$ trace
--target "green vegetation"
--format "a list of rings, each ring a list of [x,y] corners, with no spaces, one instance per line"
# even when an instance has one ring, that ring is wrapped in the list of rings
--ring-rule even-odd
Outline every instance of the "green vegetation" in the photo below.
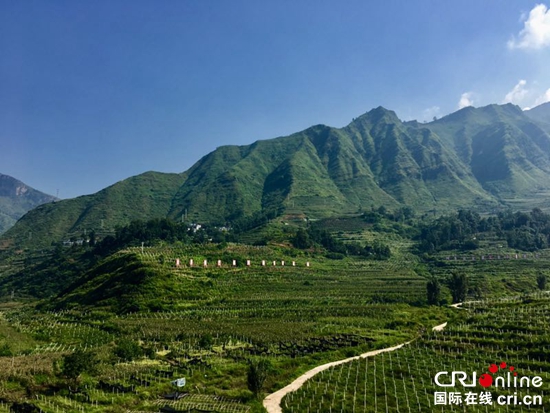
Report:
[[[300,249],[308,249],[315,245],[319,245],[325,248],[328,252],[327,257],[334,259],[341,259],[346,255],[361,256],[379,260],[389,259],[391,255],[391,251],[389,246],[377,240],[371,244],[362,245],[356,242],[345,243],[331,235],[328,231],[319,229],[317,225],[313,228],[309,228],[307,231],[299,228],[291,241],[293,246]]]
[[[270,224],[275,241],[263,246],[249,246],[232,243],[206,243],[184,226],[164,220],[154,220],[149,222],[134,222],[93,245],[59,247],[42,261],[24,260],[19,264],[23,269],[1,279],[7,299],[0,323],[0,340],[5,356],[0,358],[0,386],[6,401],[21,403],[26,400],[44,410],[125,411],[130,410],[153,411],[164,405],[183,410],[191,408],[214,411],[261,411],[261,398],[317,364],[401,342],[444,320],[450,312],[425,306],[425,280],[410,267],[409,243],[391,242],[392,255],[386,260],[343,254],[341,261],[327,258],[330,251],[315,241],[305,250],[292,248],[290,241],[300,227]],[[36,309],[31,306],[10,306],[10,290],[17,287],[17,300],[26,283],[28,299],[32,291],[50,291]],[[170,381],[186,377],[183,399],[171,401],[161,398],[175,391]],[[351,241],[339,235],[323,234],[327,245],[348,245]],[[372,245],[376,239],[370,236],[354,242]]]
[[[81,374],[86,372],[93,373],[94,369],[95,358],[93,354],[89,352],[86,352],[81,349],[77,349],[75,352],[65,355],[62,360],[62,368],[61,372],[63,376],[69,380],[77,382],[77,380],[81,375]]]
[[[269,369],[271,368],[269,361],[266,359],[261,359],[259,360],[249,360],[248,365],[247,377],[247,381],[248,389],[257,397],[260,395],[266,381]]]
[[[0,173],[0,234],[2,234],[14,225],[18,219],[22,217],[23,215],[37,206],[45,203],[54,202],[56,198],[38,191],[11,177]]]
[[[460,303],[464,301],[466,297],[468,289],[468,282],[466,276],[463,274],[457,274],[456,272],[451,274],[448,284],[453,299],[453,303]]]
[[[102,237],[88,232],[89,242],[67,246],[59,245],[29,253],[21,251],[4,262],[7,269],[0,278],[0,397],[10,405],[26,403],[49,413],[58,410],[94,412],[157,411],[163,406],[181,411],[260,412],[262,397],[282,387],[312,367],[411,340],[429,343],[426,331],[443,322],[460,325],[470,322],[466,312],[447,308],[445,303],[530,293],[545,289],[549,255],[545,248],[524,256],[508,243],[509,233],[521,227],[545,235],[548,216],[537,209],[529,213],[507,213],[484,218],[467,210],[434,219],[405,208],[373,207],[352,215],[314,220],[288,216],[280,217],[247,231],[212,225],[199,227],[163,218],[129,223]],[[373,402],[367,398],[360,399],[359,390],[375,385],[360,373],[370,369],[365,363],[332,372],[338,386],[327,390],[330,398],[320,401],[309,395],[286,400],[289,410],[302,411],[302,402],[347,410]],[[378,366],[390,372],[396,369],[396,360],[388,354]],[[386,382],[386,388],[378,387],[377,403],[394,403],[384,400],[394,382]],[[426,236],[439,240],[432,253],[422,250]],[[401,377],[400,387],[410,402],[416,394]],[[469,237],[476,237],[476,249],[472,251],[461,245]],[[182,377],[187,382],[182,389],[171,384]],[[415,360],[420,350],[398,360]],[[376,387],[385,376],[376,370]],[[396,395],[395,408],[406,406]],[[354,397],[350,396],[355,377]]]
[[[466,310],[456,310],[458,319],[448,325],[443,331],[427,334],[398,350],[370,358],[357,360],[331,368],[309,380],[299,391],[290,394],[282,401],[283,412],[300,412],[310,410],[322,412],[331,411],[385,411],[389,412],[408,411],[439,411],[453,408],[475,412],[498,411],[520,411],[520,405],[499,406],[497,402],[499,396],[517,395],[520,402],[526,394],[541,396],[542,404],[526,406],[529,410],[546,411],[550,405],[547,395],[550,366],[547,355],[550,348],[549,330],[550,300],[546,293],[535,295],[472,303],[466,306]],[[525,388],[482,387],[476,382],[475,388],[466,388],[458,385],[446,388],[435,386],[434,376],[441,371],[463,371],[470,375],[476,371],[478,378],[488,371],[490,365],[495,363],[500,366],[503,361],[507,367],[500,367],[494,377],[505,376],[511,365],[518,374],[517,378],[541,376],[544,386]],[[461,405],[434,406],[434,392],[460,392],[462,399]],[[475,392],[477,401],[480,392],[492,392],[492,405],[476,404],[466,405],[466,392]]]
[[[546,288],[547,282],[547,278],[545,274],[540,273],[537,277],[537,285],[540,290],[545,290]]]
[[[222,407],[210,411],[230,411],[228,407],[248,408],[259,412],[259,400],[267,392],[277,389],[305,370],[320,363],[400,342],[441,321],[446,317],[445,312],[414,305],[424,300],[424,280],[412,271],[391,261],[357,261],[356,257],[334,262],[320,254],[290,256],[288,248],[265,247],[259,248],[230,245],[224,248],[192,246],[176,248],[172,245],[143,248],[132,247],[97,265],[86,283],[76,285],[48,304],[49,311],[20,308],[4,312],[6,332],[13,328],[29,345],[10,349],[16,357],[0,357],[0,383],[11,401],[23,400],[26,389],[33,389],[33,403],[49,413],[58,408],[91,411],[153,410],[164,404],[183,408],[205,406],[215,400],[224,400]],[[92,373],[75,368],[76,374],[57,373],[55,366],[67,366],[67,357],[75,349],[85,349],[97,355],[96,371]],[[213,257],[250,257],[253,264],[249,269],[241,259],[235,268],[224,258],[222,268],[175,267],[175,258],[180,257],[184,263],[191,255],[201,264],[204,258],[214,263]],[[163,401],[159,398],[174,391],[169,382],[181,377],[186,377],[185,398],[175,402]],[[261,267],[260,257],[276,259],[278,266]],[[137,281],[141,268],[146,268],[151,275]],[[119,274],[115,272],[120,264],[129,266]],[[78,392],[67,391],[75,388],[74,376],[78,377]],[[110,280],[115,280],[108,289],[102,285]],[[305,260],[310,260],[312,267],[305,267]],[[100,273],[109,269],[115,273]],[[282,259],[289,264],[280,266]]]
[[[429,305],[439,305],[441,302],[441,286],[440,281],[435,278],[433,278],[427,281],[427,301]]]
[[[420,244],[417,248],[423,252],[432,252],[457,249],[465,251],[478,249],[481,237],[493,236],[505,240],[510,248],[526,251],[535,251],[547,248],[550,240],[550,214],[543,213],[540,209],[536,208],[529,213],[520,212],[513,213],[509,211],[499,213],[495,216],[481,218],[479,214],[466,210],[461,210],[454,214],[440,217],[435,221],[421,224],[421,231],[418,237]]]
[[[95,194],[45,205],[30,212],[0,239],[3,245],[21,248],[47,248],[53,243],[82,238],[82,234],[94,232],[100,239],[135,220],[145,221],[160,218],[234,228],[235,233],[247,232],[278,217],[300,220],[312,220],[352,214],[370,208],[407,209],[436,215],[460,208],[473,208],[480,212],[492,212],[506,205],[519,209],[538,207],[547,208],[550,189],[550,136],[541,121],[530,117],[516,106],[508,104],[475,109],[470,107],[430,123],[401,122],[393,112],[379,107],[357,118],[347,126],[340,129],[317,125],[290,136],[257,142],[247,146],[224,146],[205,156],[183,174],[166,174],[150,172],[121,181]],[[537,244],[522,230],[526,245]]]

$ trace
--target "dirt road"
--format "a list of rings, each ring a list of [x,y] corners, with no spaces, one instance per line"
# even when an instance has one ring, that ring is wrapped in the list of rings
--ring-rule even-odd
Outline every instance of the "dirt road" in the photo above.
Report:
[[[412,341],[409,341],[395,346],[377,350],[375,350],[356,356],[324,364],[316,367],[308,371],[302,375],[285,387],[269,395],[264,399],[263,404],[268,413],[282,413],[281,402],[284,396],[289,393],[297,390],[309,379],[322,371],[338,365],[362,358],[372,357],[385,352],[394,351],[410,343]],[[433,327],[432,331],[442,331],[448,323],[446,322],[437,326]]]

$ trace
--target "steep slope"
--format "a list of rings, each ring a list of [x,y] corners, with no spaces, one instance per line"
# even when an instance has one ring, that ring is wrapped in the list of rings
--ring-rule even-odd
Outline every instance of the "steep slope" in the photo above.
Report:
[[[401,122],[394,112],[379,107],[361,116],[342,129],[317,125],[290,136],[261,141],[245,146],[223,146],[204,157],[184,174],[163,174],[151,172],[125,180],[93,195],[43,206],[26,215],[4,238],[19,246],[46,246],[69,236],[79,236],[84,231],[106,231],[135,219],[167,217],[205,223],[225,223],[252,216],[290,214],[318,218],[355,212],[362,208],[385,206],[392,208],[407,205],[421,211],[443,211],[464,207],[487,211],[505,203],[532,207],[531,199],[543,206],[550,189],[550,137],[540,125],[514,105],[492,105],[477,109],[469,107],[431,123]]]
[[[448,146],[453,147],[463,163],[467,166],[484,189],[502,200],[514,197],[529,197],[540,191],[550,190],[550,136],[518,107],[513,104],[501,105],[491,105],[476,109],[468,107],[425,126],[445,141]]]
[[[355,120],[345,129],[351,134],[374,174],[378,185],[402,204],[413,206],[422,210],[434,208],[444,209],[458,206],[472,206],[477,203],[495,201],[481,187],[466,166],[461,163],[454,151],[443,143],[438,136],[422,125],[415,123],[403,124],[394,113],[380,107]]]
[[[81,277],[71,281],[64,290],[59,293],[56,305],[63,309],[72,305],[102,307],[106,307],[113,311],[124,313],[145,310],[155,311],[162,308],[162,304],[179,299],[195,299],[201,295],[207,295],[200,289],[201,283],[192,283],[186,282],[171,272],[143,262],[138,255],[123,251],[103,259],[93,268],[85,272]]]
[[[7,175],[0,174],[0,235],[14,225],[16,221],[20,218],[27,212],[39,205],[55,201],[55,197],[43,193],[32,188],[20,181]]]
[[[288,137],[256,142],[252,145],[243,147],[222,147],[199,161],[189,172],[189,178],[176,196],[170,216],[177,217],[185,211],[196,220],[208,219],[223,222],[268,209],[290,213],[303,213],[318,217],[358,211],[361,207],[410,205],[423,210],[461,206],[472,206],[480,202],[496,202],[494,197],[484,191],[471,172],[451,149],[445,146],[436,135],[426,128],[403,124],[394,113],[383,108],[377,108],[357,119],[345,128],[339,129],[318,125]]]
[[[539,123],[539,124],[546,132],[550,133],[550,102],[547,102],[540,105],[524,112],[528,117],[534,120]]]
[[[174,194],[185,180],[185,174],[166,174],[154,172],[148,172],[117,183],[94,194],[42,205],[26,214],[15,226],[4,234],[2,238],[11,244],[21,246],[30,246],[37,248],[50,246],[52,242],[57,242],[70,237],[80,238],[84,232],[95,231],[99,233],[112,231],[118,225],[124,225],[136,219],[146,220],[158,217],[165,217],[170,210]]]
[[[205,156],[187,172],[188,179],[175,196],[170,216],[176,217],[187,211],[187,216],[195,220],[224,222],[251,214],[268,206],[263,203],[263,193],[267,178],[288,156],[296,150],[301,142],[294,136],[263,141],[259,141],[254,144],[240,147],[234,146],[224,146]],[[283,200],[279,196],[277,204]],[[278,190],[272,186],[271,190]],[[269,202],[269,196],[265,202]]]

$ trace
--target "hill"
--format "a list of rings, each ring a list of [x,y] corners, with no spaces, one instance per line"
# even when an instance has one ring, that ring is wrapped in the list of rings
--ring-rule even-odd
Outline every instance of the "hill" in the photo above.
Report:
[[[510,198],[532,197],[537,193],[548,191],[550,187],[549,175],[550,169],[550,137],[539,124],[529,117],[518,107],[512,104],[502,105],[491,105],[477,109],[467,107],[430,124],[427,127],[439,136],[458,156],[461,162],[466,165],[483,189],[505,203]]]
[[[168,174],[149,172],[119,182],[92,195],[88,195],[41,206],[31,211],[13,228],[5,234],[6,243],[38,247],[48,247],[52,241],[58,241],[71,237],[82,238],[85,232],[94,230],[100,234],[109,232],[117,226],[139,219],[146,220],[150,217],[159,217],[166,216],[170,210],[173,196],[184,181],[184,174]]]
[[[56,198],[36,190],[32,188],[20,181],[8,175],[0,174],[0,234],[2,234],[14,225],[16,221],[20,218],[27,212],[39,205],[55,201]]]
[[[222,146],[204,157],[183,174],[165,174],[150,172],[120,182],[95,194],[40,207],[25,216],[4,238],[15,245],[41,247],[71,236],[79,237],[86,231],[107,232],[132,220],[165,217],[179,220],[185,217],[191,222],[252,226],[279,215],[314,218],[353,213],[363,209],[383,206],[391,208],[409,206],[419,211],[442,212],[457,208],[469,208],[490,212],[508,205],[516,208],[549,207],[545,204],[550,188],[550,135],[546,132],[542,121],[529,116],[517,106],[506,104],[477,108],[469,107],[430,123],[402,122],[394,112],[381,107],[371,110],[342,128],[317,125],[289,136],[256,142],[245,146]]]
[[[542,125],[547,132],[550,132],[550,102],[547,102],[529,110],[524,113],[532,119],[542,124]]]

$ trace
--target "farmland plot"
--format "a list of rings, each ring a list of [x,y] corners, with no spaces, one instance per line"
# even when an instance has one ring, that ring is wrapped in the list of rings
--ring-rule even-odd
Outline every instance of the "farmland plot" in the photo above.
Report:
[[[443,331],[433,332],[398,350],[369,358],[360,359],[328,369],[311,379],[299,390],[288,395],[282,401],[283,412],[406,412],[461,411],[484,412],[525,411],[529,410],[546,411],[550,405],[548,394],[550,379],[550,334],[550,298],[543,293],[526,298],[519,298],[473,302],[465,306],[467,317],[462,322],[448,325]],[[434,380],[438,372],[466,372],[470,377],[468,383],[472,382],[473,373],[476,372],[475,387],[464,387],[457,382],[454,386],[446,387],[438,386]],[[491,386],[483,387],[478,380],[485,374],[489,374],[494,381]],[[439,383],[450,384],[450,374],[440,375]],[[526,386],[539,376],[541,386]]]

